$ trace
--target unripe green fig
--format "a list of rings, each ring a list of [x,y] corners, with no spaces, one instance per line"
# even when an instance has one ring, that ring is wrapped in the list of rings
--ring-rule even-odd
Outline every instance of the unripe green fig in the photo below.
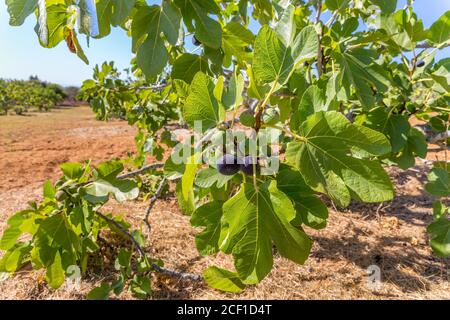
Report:
[[[249,110],[245,111],[240,115],[240,123],[243,125],[247,127],[252,127],[254,126],[256,122],[253,112],[252,112]]]
[[[55,199],[59,202],[65,201],[68,197],[68,195],[63,191],[62,190],[58,191],[55,195]]]
[[[196,46],[200,46],[202,43],[195,37],[197,36],[193,36],[192,41],[193,45]]]

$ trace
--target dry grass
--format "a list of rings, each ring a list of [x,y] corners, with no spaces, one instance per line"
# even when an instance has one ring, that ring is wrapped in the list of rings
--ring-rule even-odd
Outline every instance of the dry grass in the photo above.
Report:
[[[450,261],[434,257],[427,243],[426,226],[430,222],[433,198],[421,191],[426,169],[420,165],[404,172],[396,169],[388,169],[397,189],[397,195],[394,201],[382,205],[353,203],[346,211],[330,210],[329,226],[323,231],[306,230],[314,240],[313,252],[305,265],[299,266],[276,255],[272,272],[260,285],[250,287],[239,295],[224,294],[209,288],[203,284],[154,276],[154,299],[450,299],[449,282]],[[148,237],[147,249],[154,257],[162,259],[168,268],[198,273],[213,264],[232,269],[232,260],[223,254],[212,257],[200,257],[194,245],[195,230],[189,225],[189,217],[180,214],[172,194],[157,203],[151,215],[152,233]],[[116,132],[114,127],[120,128],[121,139],[110,139],[107,151],[98,147],[104,139],[97,135],[97,130],[89,129],[90,125],[104,127],[93,120],[86,110],[76,112],[71,111],[68,121],[59,123],[63,128],[46,127],[51,136],[54,130],[59,130],[63,143],[67,133],[82,132],[76,140],[71,140],[77,147],[66,149],[64,158],[74,159],[80,156],[77,148],[83,148],[82,155],[90,155],[94,160],[99,161],[122,155],[133,148],[132,131],[123,131],[123,123],[115,122],[106,125],[108,132]],[[103,268],[91,270],[83,281],[80,290],[75,292],[65,287],[56,291],[49,289],[44,282],[44,273],[25,269],[13,277],[0,282],[0,299],[82,299],[91,288],[103,281],[113,278],[115,274],[111,265],[113,254],[109,252],[111,259],[104,261]],[[19,180],[0,190],[0,232],[5,226],[5,221],[10,214],[26,206],[26,200],[40,198],[40,185],[44,179],[54,179],[57,175],[57,162],[46,175],[34,175],[27,171],[19,172]],[[141,202],[113,204],[110,209],[123,214],[138,228],[145,230],[142,220],[146,205]],[[382,283],[379,290],[372,290],[368,285],[367,267],[377,265],[381,268]],[[0,143],[7,137],[25,129],[13,125],[7,130],[0,119]],[[45,144],[40,162],[45,163],[45,154],[54,155],[52,150]],[[35,121],[27,119],[23,124],[30,131]],[[131,295],[125,291],[118,299],[132,299]],[[19,169],[23,164],[17,160],[9,165]],[[3,182],[8,173],[0,171],[0,178]],[[0,157],[1,167],[8,157]],[[5,146],[11,150],[16,149],[14,144]],[[81,114],[85,117],[82,121],[76,117]],[[47,137],[39,137],[43,142]]]

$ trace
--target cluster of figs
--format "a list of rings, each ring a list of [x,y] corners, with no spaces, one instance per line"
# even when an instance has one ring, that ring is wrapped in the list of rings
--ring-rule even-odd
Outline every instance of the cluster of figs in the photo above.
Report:
[[[259,171],[259,167],[258,160],[251,156],[246,156],[242,158],[238,158],[237,156],[230,154],[226,154],[220,158],[217,162],[217,168],[220,173],[224,175],[230,176],[235,174],[240,171],[247,175],[253,175],[253,173]]]

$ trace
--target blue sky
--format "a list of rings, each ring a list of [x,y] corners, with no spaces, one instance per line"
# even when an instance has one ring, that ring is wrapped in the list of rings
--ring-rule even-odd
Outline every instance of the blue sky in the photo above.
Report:
[[[27,19],[24,25],[20,27],[11,27],[8,23],[9,18],[4,0],[0,0],[0,78],[8,78],[25,79],[32,75],[38,75],[41,79],[65,85],[80,85],[84,80],[92,76],[92,67],[105,61],[115,61],[119,69],[127,68],[132,57],[131,50],[131,40],[123,30],[117,28],[113,29],[111,35],[103,39],[91,41],[89,49],[83,40],[82,44],[90,61],[90,65],[86,65],[74,55],[69,52],[65,43],[61,43],[58,47],[50,50],[41,47],[33,29],[36,22],[35,17],[31,16]],[[416,0],[414,4],[415,10],[424,23],[425,27],[429,27],[435,20],[450,8],[450,0]],[[441,59],[450,56],[450,48],[438,52],[437,58]],[[406,0],[399,0],[399,7],[403,6]]]

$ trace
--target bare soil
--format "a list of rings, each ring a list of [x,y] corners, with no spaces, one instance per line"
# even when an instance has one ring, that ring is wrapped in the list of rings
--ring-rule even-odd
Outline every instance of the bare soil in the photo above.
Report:
[[[450,299],[450,260],[434,257],[427,243],[426,225],[431,221],[431,207],[434,199],[422,190],[428,168],[419,160],[417,166],[405,171],[393,168],[388,169],[398,193],[392,202],[380,204],[367,204],[353,203],[346,211],[331,209],[328,227],[323,231],[307,230],[315,242],[311,255],[305,265],[301,266],[276,256],[272,273],[259,285],[250,287],[239,295],[224,294],[209,288],[201,282],[179,281],[154,275],[153,287],[155,299],[433,299]],[[57,179],[59,175],[59,164],[69,161],[83,161],[90,158],[95,163],[114,158],[122,158],[135,150],[133,139],[135,132],[125,121],[97,122],[88,107],[60,108],[45,114],[36,113],[25,117],[11,116],[0,118],[0,232],[5,228],[7,218],[13,213],[26,207],[28,201],[41,199],[41,186],[44,181]],[[148,238],[147,250],[156,258],[161,258],[168,268],[200,274],[204,268],[214,264],[232,269],[231,258],[221,254],[213,257],[199,257],[194,242],[195,230],[189,225],[189,217],[180,214],[174,195],[170,194],[156,203],[151,216],[152,231]],[[25,269],[10,277],[0,280],[0,299],[83,299],[88,291],[103,281],[112,279],[115,275],[110,261],[102,269],[90,271],[83,280],[80,289],[74,290],[64,286],[56,291],[48,288],[44,280],[44,272]],[[131,221],[135,227],[145,229],[142,222],[146,204],[140,201],[120,204],[112,204],[111,208]],[[368,269],[371,265],[379,267],[381,272],[381,284],[378,288],[368,285]],[[445,150],[430,146],[434,151],[430,153],[429,160],[444,159]],[[118,299],[133,299],[129,292],[124,292]]]

